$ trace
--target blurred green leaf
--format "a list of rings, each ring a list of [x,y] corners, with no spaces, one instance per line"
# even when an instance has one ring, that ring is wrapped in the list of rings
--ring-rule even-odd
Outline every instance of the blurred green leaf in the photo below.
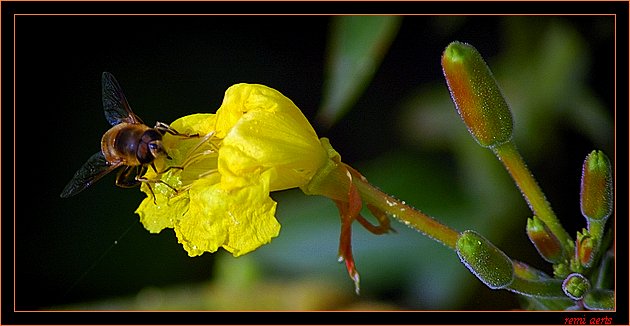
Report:
[[[603,104],[595,98],[588,84],[588,69],[591,60],[588,46],[575,28],[562,19],[553,19],[540,24],[532,24],[530,19],[520,17],[504,20],[506,40],[505,52],[496,59],[496,76],[511,106],[514,117],[516,142],[529,160],[537,160],[546,157],[541,147],[554,148],[558,146],[560,126],[565,124],[587,137],[606,153],[610,151],[608,145],[613,135],[612,120]]]
[[[365,89],[384,57],[397,33],[401,20],[400,16],[340,16],[334,18],[332,23],[323,94],[323,101],[317,118],[324,126],[330,126],[348,111]]]

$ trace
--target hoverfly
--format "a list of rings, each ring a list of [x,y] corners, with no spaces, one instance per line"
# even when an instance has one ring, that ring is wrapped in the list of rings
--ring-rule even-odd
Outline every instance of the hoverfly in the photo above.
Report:
[[[82,191],[107,174],[118,168],[122,167],[117,176],[116,185],[125,188],[129,188],[140,185],[141,182],[158,182],[163,183],[175,191],[171,186],[159,180],[152,181],[141,177],[146,171],[149,165],[157,174],[167,171],[158,172],[154,163],[155,158],[163,157],[170,159],[162,144],[162,137],[167,133],[180,136],[189,137],[188,135],[180,134],[165,123],[157,122],[153,129],[145,125],[139,117],[133,113],[124,95],[120,86],[112,74],[105,71],[102,75],[102,100],[106,119],[112,126],[103,136],[101,142],[101,150],[90,157],[87,161],[76,173],[63,190],[60,196],[66,198],[77,194]]]

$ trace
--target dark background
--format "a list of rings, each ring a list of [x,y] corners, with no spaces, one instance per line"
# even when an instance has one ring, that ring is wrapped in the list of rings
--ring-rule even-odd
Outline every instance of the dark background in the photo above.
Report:
[[[220,106],[225,89],[238,82],[261,83],[279,90],[299,106],[321,136],[330,138],[346,163],[356,166],[368,165],[396,148],[418,156],[425,152],[401,138],[399,127],[400,102],[423,83],[443,83],[438,57],[451,40],[469,41],[490,61],[505,49],[503,29],[505,16],[465,16],[456,24],[449,23],[449,17],[405,16],[398,34],[377,73],[351,112],[328,130],[313,120],[321,102],[330,16],[147,16],[27,15],[15,17],[15,307],[19,310],[60,309],[92,309],[79,304],[114,297],[134,296],[146,288],[158,288],[174,284],[193,284],[213,279],[218,253],[189,258],[177,242],[171,229],[154,236],[142,228],[134,212],[144,195],[138,191],[117,188],[111,175],[78,196],[62,200],[58,195],[77,169],[98,149],[101,136],[109,127],[102,112],[100,79],[103,70],[115,74],[136,114],[151,126],[156,121],[170,122],[190,113],[213,112]],[[598,144],[570,128],[559,124],[563,163],[538,160],[531,165],[552,203],[559,216],[580,216],[576,196],[579,185],[579,168],[588,151],[602,147],[613,160],[613,138]],[[613,49],[614,29],[611,16],[560,17],[584,39],[590,58],[586,83],[612,118],[614,111]],[[481,288],[473,277],[467,280],[481,293],[478,298],[458,299],[444,309],[511,309],[519,306],[514,294]],[[384,301],[388,309],[424,309],[428,307],[400,296],[398,287],[364,294],[360,299]],[[337,278],[351,294],[351,285],[344,274],[343,267],[335,262],[336,242],[320,249],[327,255],[327,263],[338,272]],[[437,165],[456,166],[450,154],[440,151],[434,154]],[[573,218],[563,222],[572,235],[583,226],[583,220]],[[263,271],[280,278],[276,271],[285,268],[263,263]],[[528,18],[532,28],[557,17]],[[263,248],[263,257],[288,255]],[[335,211],[328,208],[327,222],[337,223]],[[134,4],[132,11],[156,11],[140,5]],[[528,248],[523,259],[536,259],[532,248]],[[513,247],[531,246],[525,237]],[[308,271],[288,271],[287,275],[305,275]],[[334,229],[330,239],[336,240],[338,230]],[[519,217],[524,228],[525,211]],[[370,256],[361,258],[366,267]],[[488,296],[496,300],[491,302],[481,299]],[[449,252],[436,246],[437,252]]]

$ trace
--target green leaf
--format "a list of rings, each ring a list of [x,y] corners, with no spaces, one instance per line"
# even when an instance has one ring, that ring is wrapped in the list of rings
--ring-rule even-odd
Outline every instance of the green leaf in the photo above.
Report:
[[[397,33],[401,20],[400,16],[341,16],[333,18],[323,92],[323,101],[317,118],[319,122],[327,126],[331,126],[349,110],[366,88],[388,50],[390,45]]]
[[[574,302],[567,298],[563,299],[555,298],[545,298],[530,296],[519,296],[519,300],[521,300],[524,310],[539,310],[556,311],[569,310],[577,308]]]
[[[606,290],[596,289],[586,294],[584,298],[584,304],[588,309],[593,310],[610,310],[614,309],[614,291],[610,290]]]

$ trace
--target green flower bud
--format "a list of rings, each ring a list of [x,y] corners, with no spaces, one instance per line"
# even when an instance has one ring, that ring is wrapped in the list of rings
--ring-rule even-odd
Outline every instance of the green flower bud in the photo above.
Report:
[[[565,294],[569,297],[574,300],[581,300],[584,296],[590,289],[590,281],[581,274],[577,273],[572,273],[566,277],[562,284],[562,288]]]
[[[514,269],[511,261],[508,256],[486,239],[474,231],[469,230],[461,233],[456,244],[456,251],[462,263],[478,278],[487,286],[492,289],[501,289],[511,284],[514,277]]]
[[[589,219],[604,221],[609,217],[612,212],[613,205],[612,182],[612,174],[610,162],[605,154],[600,151],[592,151],[586,158],[583,165],[580,196],[581,202],[581,210],[583,215]]]
[[[583,230],[583,232],[578,232],[576,242],[576,257],[580,265],[587,268],[592,264],[595,253],[594,249],[596,242],[591,236],[587,230]]]
[[[571,273],[571,270],[569,265],[564,263],[560,263],[558,264],[554,264],[553,267],[553,273],[554,277],[559,278],[563,278],[567,276]]]
[[[541,256],[550,263],[557,263],[562,260],[563,250],[559,240],[557,238],[538,217],[534,216],[533,218],[528,219],[526,228],[527,234],[530,240],[534,245]]]
[[[469,44],[457,42],[452,42],[445,50],[442,56],[442,68],[452,98],[458,112],[472,135],[481,146],[490,148],[509,141],[512,135],[513,124],[511,112],[489,68],[477,50]]]

